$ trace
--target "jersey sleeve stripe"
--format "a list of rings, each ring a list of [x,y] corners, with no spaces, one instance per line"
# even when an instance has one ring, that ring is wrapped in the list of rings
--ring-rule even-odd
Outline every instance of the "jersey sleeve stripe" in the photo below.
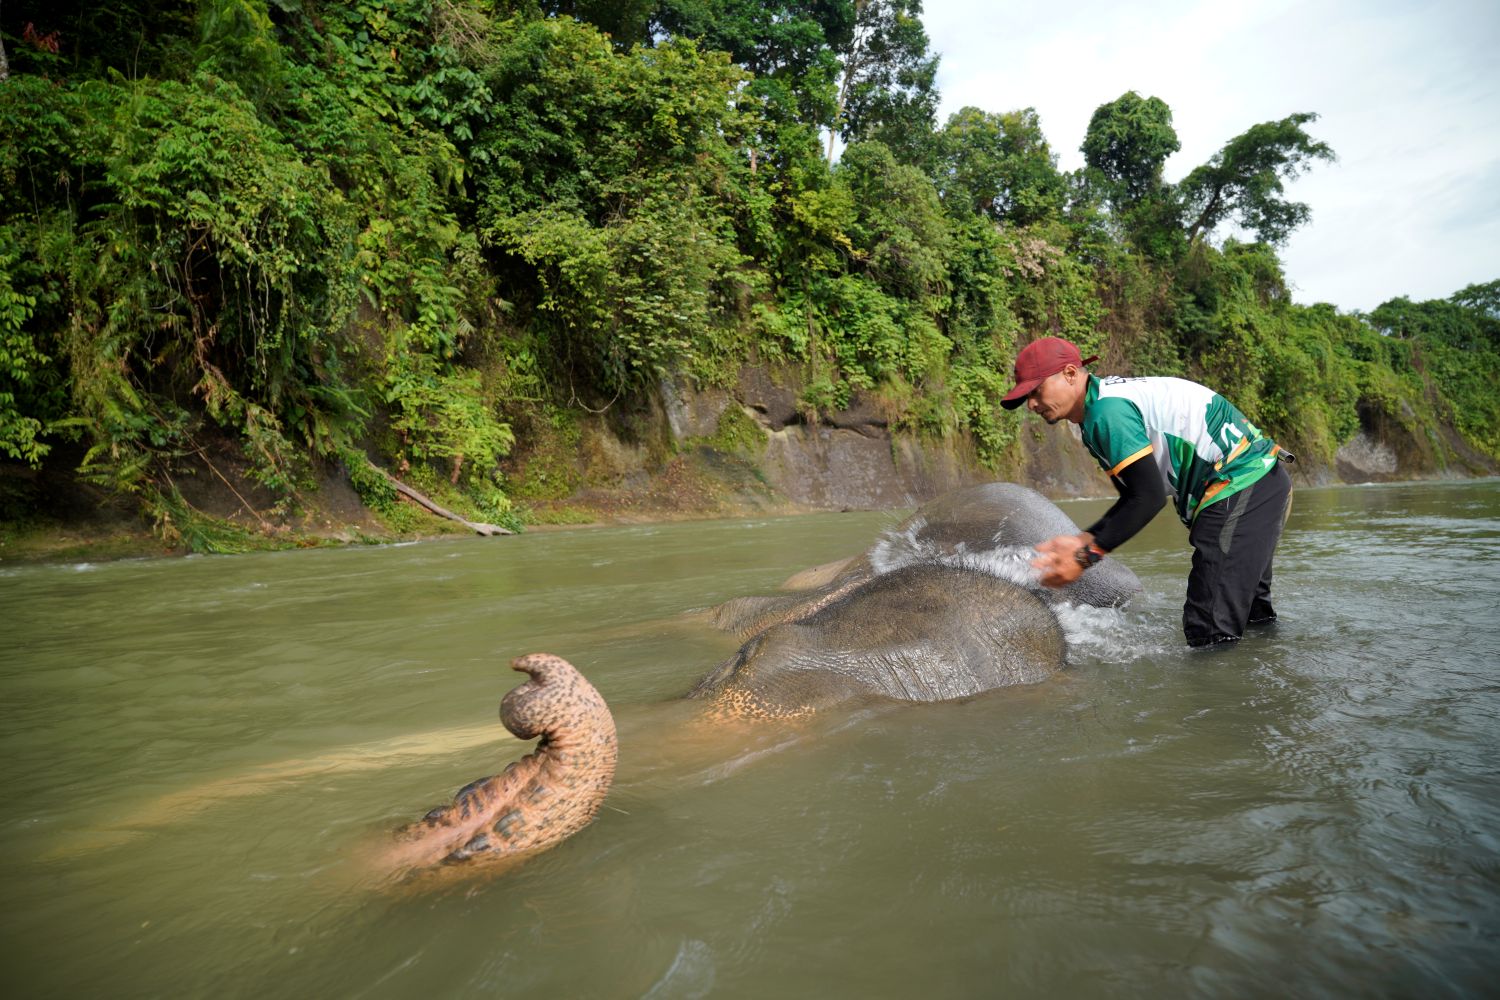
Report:
[[[1153,449],[1151,445],[1148,445],[1127,457],[1112,468],[1108,470],[1108,475],[1115,476],[1122,470],[1143,457],[1152,453]]]

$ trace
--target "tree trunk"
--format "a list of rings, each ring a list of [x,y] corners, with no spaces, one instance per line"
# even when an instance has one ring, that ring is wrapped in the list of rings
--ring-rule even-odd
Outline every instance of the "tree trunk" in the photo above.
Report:
[[[1197,219],[1190,228],[1188,241],[1190,246],[1195,243],[1211,215],[1217,208],[1221,197],[1223,188],[1220,186],[1215,188],[1212,195]]]
[[[0,82],[5,82],[8,78],[8,60],[2,37],[0,37]],[[1,19],[0,23],[4,23]]]
[[[827,157],[830,163],[833,157],[835,141],[838,133],[839,124],[843,118],[848,96],[863,54],[863,38],[860,33],[860,17],[871,0],[855,0],[855,16],[856,20],[850,48],[839,90],[835,115],[831,125]]]
[[[511,530],[495,525],[479,522],[472,522],[440,506],[420,492],[386,473],[387,480],[397,492],[437,515],[464,525],[478,534],[487,536],[515,534]]]

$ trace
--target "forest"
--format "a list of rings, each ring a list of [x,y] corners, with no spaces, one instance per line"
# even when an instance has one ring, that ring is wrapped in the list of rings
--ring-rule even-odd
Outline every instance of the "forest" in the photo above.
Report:
[[[1281,120],[1253,123],[1173,184],[1163,166],[1179,147],[1170,107],[1152,95],[1102,94],[1082,147],[1085,167],[1063,172],[1032,107],[965,108],[938,122],[937,64],[915,0],[583,0],[154,0],[69,4],[0,0],[0,467],[64,467],[176,532],[196,519],[173,477],[181,462],[230,441],[259,485],[293,508],[320,467],[342,468],[372,509],[392,509],[391,471],[483,521],[520,525],[527,499],[553,491],[515,457],[564,443],[581,419],[650,397],[667,378],[725,386],[747,365],[795,366],[803,375],[799,404],[811,421],[860,397],[878,401],[894,434],[966,442],[988,468],[1014,460],[1022,417],[999,408],[1017,348],[1039,335],[1064,335],[1104,358],[1103,371],[1190,376],[1215,387],[1306,461],[1325,463],[1365,425],[1398,426],[1421,438],[1451,432],[1486,459],[1500,461],[1500,279],[1422,303],[1396,296],[1368,314],[1292,302],[1277,250],[1310,215],[1287,188],[1303,170],[1329,169],[1336,152],[1318,139],[1316,110],[1289,108]],[[0,477],[0,521],[30,516],[24,479]]]

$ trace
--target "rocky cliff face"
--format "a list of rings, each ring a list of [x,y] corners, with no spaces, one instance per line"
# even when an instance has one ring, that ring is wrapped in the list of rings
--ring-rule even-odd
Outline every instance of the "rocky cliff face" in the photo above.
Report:
[[[874,399],[856,395],[845,409],[813,418],[797,405],[802,386],[795,372],[746,367],[733,388],[699,387],[683,381],[664,381],[660,386],[660,434],[669,439],[672,452],[727,455],[748,467],[767,491],[796,509],[888,509],[914,506],[961,486],[999,479],[1027,482],[1051,496],[1110,495],[1113,489],[1077,443],[1077,428],[1026,422],[1018,455],[1006,469],[985,469],[966,440],[938,442],[892,432],[889,419]],[[619,444],[602,440],[590,450],[595,454],[620,455]],[[623,483],[632,471],[620,465],[606,471],[606,477]],[[609,430],[597,425],[589,433],[610,439]]]
[[[887,417],[872,400],[856,395],[848,407],[813,421],[796,406],[800,387],[792,374],[746,367],[734,389],[699,389],[680,383],[665,384],[662,394],[666,415],[677,442],[720,439],[725,422],[737,422],[744,429],[734,442],[759,470],[770,487],[796,505],[822,509],[884,509],[911,506],[958,487],[995,478],[980,467],[970,450],[961,444],[941,446],[891,434]]]
[[[598,439],[586,453],[609,457],[606,470],[593,469],[589,477],[640,490],[643,482],[681,477],[684,461],[696,465],[698,479],[716,479],[724,489],[702,491],[731,501],[716,508],[725,514],[748,505],[759,509],[888,509],[914,506],[953,489],[978,482],[1005,480],[1027,484],[1054,498],[1115,495],[1112,486],[1081,445],[1077,427],[1065,423],[1053,426],[1023,416],[1018,444],[1002,468],[985,469],[965,440],[938,442],[893,432],[877,401],[856,395],[845,409],[815,418],[798,407],[803,382],[795,371],[745,367],[731,388],[700,387],[683,380],[662,381],[651,422],[658,447],[623,446],[602,423],[587,430]],[[1308,485],[1493,474],[1498,470],[1451,432],[1432,434],[1369,413],[1360,434],[1339,448],[1331,467],[1305,455],[1293,468],[1294,478]],[[595,501],[609,491],[607,487],[584,491]],[[649,454],[677,456],[653,464]]]
[[[1495,463],[1474,449],[1453,428],[1431,421],[1422,421],[1405,406],[1396,418],[1368,408],[1360,408],[1361,430],[1336,450],[1332,469],[1308,470],[1324,477],[1323,481],[1378,482],[1423,478],[1460,478],[1497,473]]]

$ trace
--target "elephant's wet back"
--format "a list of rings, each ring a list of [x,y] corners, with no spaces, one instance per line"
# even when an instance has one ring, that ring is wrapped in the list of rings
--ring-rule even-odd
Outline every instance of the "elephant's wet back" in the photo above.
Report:
[[[1080,529],[1062,510],[1035,490],[1011,483],[993,482],[956,490],[925,504],[873,546],[867,556],[879,571],[917,561],[983,560],[985,553],[1005,557],[1008,550],[1026,549],[1057,535],[1077,533]],[[1141,591],[1140,581],[1128,567],[1114,558],[1098,563],[1076,582],[1056,591],[1034,586],[1047,600],[1062,600],[1099,607],[1120,607]]]
[[[973,570],[923,563],[898,569],[865,582],[806,618],[773,626],[752,639],[689,693],[691,697],[712,699],[736,715],[795,715],[858,697],[880,697],[910,701],[940,701],[966,697],[1000,687],[1041,682],[1065,665],[1065,638],[1055,614],[1045,602],[1022,587]]]

